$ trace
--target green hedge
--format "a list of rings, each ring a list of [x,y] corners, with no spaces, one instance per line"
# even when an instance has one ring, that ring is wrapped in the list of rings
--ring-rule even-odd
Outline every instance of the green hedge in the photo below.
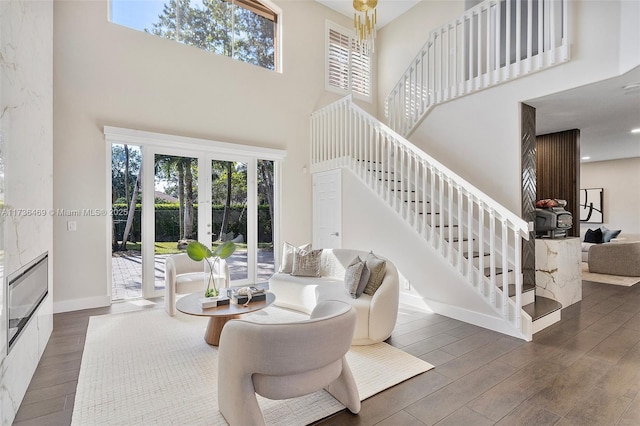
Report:
[[[179,204],[155,204],[155,241],[164,242],[177,241],[179,237]],[[232,232],[236,235],[241,234],[246,238],[247,220],[247,213],[243,205],[231,205],[230,216],[226,232]],[[261,204],[258,208],[258,243],[272,243],[272,228],[269,211],[269,206]],[[115,222],[118,238],[121,242],[127,218],[125,204],[116,203],[112,206],[114,213],[113,218]],[[137,204],[134,216],[134,223],[130,241],[141,241],[141,204]],[[224,205],[214,205],[212,209],[213,232],[215,237],[220,230],[224,211]],[[194,218],[193,239],[196,235],[198,223],[197,212],[198,206],[194,204]]]

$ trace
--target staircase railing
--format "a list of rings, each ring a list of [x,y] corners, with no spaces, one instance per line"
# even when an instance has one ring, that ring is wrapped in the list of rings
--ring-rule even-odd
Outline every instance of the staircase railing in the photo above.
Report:
[[[311,166],[313,172],[340,167],[348,167],[387,203],[459,272],[472,287],[476,289],[497,312],[530,339],[531,318],[522,310],[522,273],[521,255],[522,239],[530,238],[527,223],[353,103],[349,96],[312,114],[311,124],[312,138]],[[511,271],[511,279],[515,280],[515,300],[509,299],[509,284],[507,271]]]
[[[467,94],[561,63],[569,59],[568,24],[568,0],[487,0],[466,11],[463,15],[431,32],[427,41],[386,99],[385,112],[389,126],[404,136],[408,136],[434,105]]]

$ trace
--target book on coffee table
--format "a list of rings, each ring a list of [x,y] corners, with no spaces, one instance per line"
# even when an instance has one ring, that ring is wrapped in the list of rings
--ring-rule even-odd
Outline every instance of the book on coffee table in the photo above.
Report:
[[[220,296],[216,296],[218,297],[204,297],[199,300],[201,307],[204,309],[220,306],[225,305],[229,305],[230,301],[228,297]]]
[[[238,294],[239,288],[233,288],[228,290],[229,299],[230,299],[232,303],[239,304],[246,304],[249,300],[248,295],[242,294]],[[256,287],[249,287],[252,295],[250,302],[258,301],[262,301],[266,300],[266,292],[264,289],[260,289]]]

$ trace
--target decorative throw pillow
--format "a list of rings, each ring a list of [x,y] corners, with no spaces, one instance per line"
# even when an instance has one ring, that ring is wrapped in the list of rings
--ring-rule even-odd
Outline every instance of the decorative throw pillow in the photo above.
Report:
[[[603,243],[607,243],[611,241],[611,239],[616,238],[621,232],[621,230],[611,230],[603,226],[599,228],[602,232],[603,236]]]
[[[373,296],[382,283],[385,274],[386,266],[386,261],[377,257],[371,251],[367,256],[365,260],[366,265],[370,272],[370,276],[367,284],[364,289],[363,293],[368,295]]]
[[[307,251],[296,248],[294,252],[292,270],[291,275],[295,276],[320,277],[320,264],[322,249],[312,250],[307,250]]]
[[[360,281],[357,288],[356,293],[356,298],[359,298],[363,293],[365,288],[368,283],[370,276],[370,271],[364,262],[364,266],[361,274]]]
[[[357,298],[357,291],[365,264],[358,255],[347,267],[345,273],[344,281],[346,290],[350,294],[352,298]]]
[[[585,237],[584,242],[594,243],[599,244],[603,242],[603,237],[602,232],[600,228],[599,228],[595,230],[588,229],[585,234]]]
[[[283,245],[281,265],[278,272],[285,273],[290,273],[292,272],[294,252],[296,247],[288,243],[289,242],[284,242]],[[297,248],[307,251],[312,249],[311,244],[305,244]]]

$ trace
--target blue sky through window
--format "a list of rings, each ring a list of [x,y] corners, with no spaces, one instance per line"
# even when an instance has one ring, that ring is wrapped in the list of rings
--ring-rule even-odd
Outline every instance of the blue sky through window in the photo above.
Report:
[[[158,17],[162,12],[166,0],[111,0],[111,21],[118,24],[142,31],[145,29],[151,29],[153,23],[158,21]]]

